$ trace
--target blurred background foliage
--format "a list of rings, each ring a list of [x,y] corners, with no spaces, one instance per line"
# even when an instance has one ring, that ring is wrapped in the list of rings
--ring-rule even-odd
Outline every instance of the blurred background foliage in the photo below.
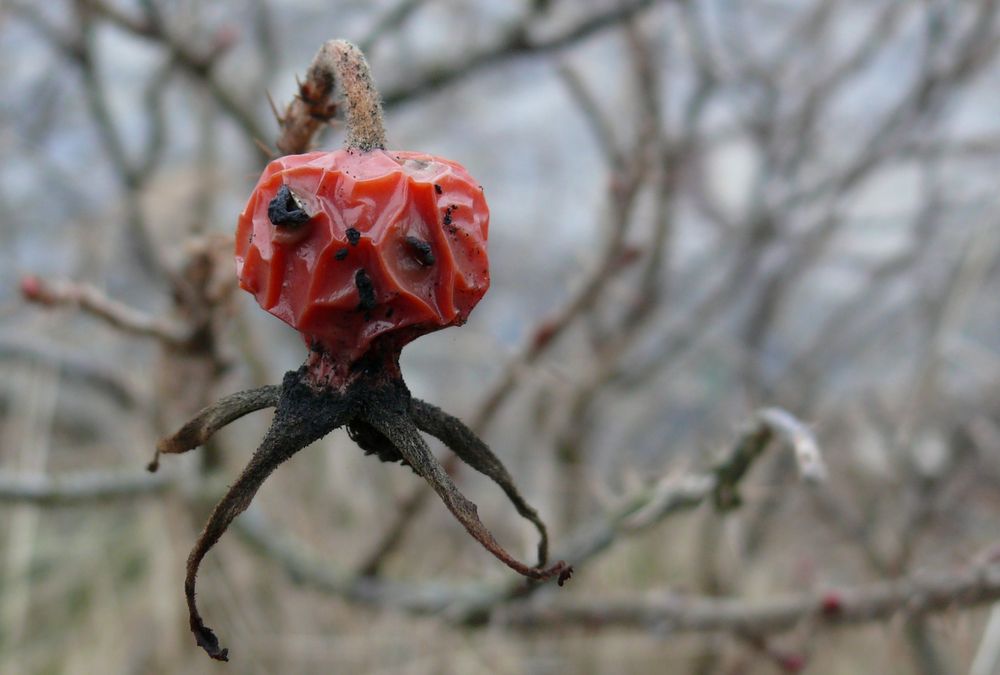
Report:
[[[441,673],[918,673],[999,673],[1000,610],[989,610],[997,585],[929,614],[888,611],[848,628],[829,627],[810,615],[779,629],[722,623],[708,630],[621,611],[675,592],[748,604],[895,579],[995,566],[1000,492],[1000,89],[998,2],[859,0],[542,0],[232,1],[168,0],[9,0],[0,6],[0,526],[0,673],[302,672]],[[234,477],[266,426],[266,412],[234,424],[200,455],[169,460],[156,478],[142,473],[156,441],[218,395],[278,381],[304,357],[300,338],[234,289],[228,236],[278,133],[268,97],[283,109],[317,47],[336,36],[363,47],[386,102],[390,146],[455,158],[483,184],[491,209],[492,289],[464,328],[432,334],[406,348],[402,365],[413,393],[461,416],[485,436],[549,524],[555,544],[578,568],[572,583],[516,600],[509,573],[470,541],[410,472],[365,458],[340,431],[280,468],[235,537],[213,550],[203,570],[199,599],[235,653],[228,667],[209,662],[188,636],[180,582],[185,558],[219,490]],[[791,452],[767,452],[744,481],[740,509],[719,514],[700,497],[686,508],[664,508],[664,494],[711,467],[761,406],[779,406],[812,426],[830,471],[822,485],[799,481]],[[485,520],[511,549],[530,558],[533,536],[487,480],[459,473]],[[570,601],[593,611],[584,622],[545,613]],[[36,278],[50,290],[47,304],[30,300]],[[335,124],[320,147],[337,147],[343,131]],[[201,329],[211,344],[175,339]]]

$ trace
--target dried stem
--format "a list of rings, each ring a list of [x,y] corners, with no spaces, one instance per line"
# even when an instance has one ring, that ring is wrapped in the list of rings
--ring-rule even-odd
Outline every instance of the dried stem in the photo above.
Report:
[[[665,0],[627,0],[604,10],[594,12],[557,32],[541,37],[533,37],[531,27],[539,20],[534,10],[530,11],[504,30],[499,40],[475,49],[461,59],[452,59],[428,65],[422,75],[407,80],[405,84],[386,90],[384,100],[389,106],[427,96],[455,83],[479,73],[485,69],[518,57],[534,54],[542,54],[566,48],[594,35],[616,28],[629,19],[663,4]]]
[[[343,40],[331,40],[324,44],[317,53],[307,72],[305,81],[300,85],[298,97],[289,104],[282,119],[282,131],[276,145],[283,154],[298,154],[309,150],[314,137],[336,114],[337,106],[333,100],[335,91],[339,86],[346,103],[347,148],[365,152],[386,147],[381,100],[373,83],[369,66],[361,50],[351,43]]]

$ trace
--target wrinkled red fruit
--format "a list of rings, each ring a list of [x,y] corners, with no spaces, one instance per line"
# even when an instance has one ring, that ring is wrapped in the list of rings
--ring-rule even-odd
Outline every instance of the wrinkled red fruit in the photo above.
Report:
[[[481,188],[458,163],[415,152],[338,150],[286,156],[269,163],[240,216],[236,236],[237,271],[241,287],[253,294],[262,308],[299,330],[310,346],[323,349],[340,363],[351,364],[366,352],[375,338],[393,334],[401,346],[419,335],[463,322],[490,286],[486,247],[489,213]]]

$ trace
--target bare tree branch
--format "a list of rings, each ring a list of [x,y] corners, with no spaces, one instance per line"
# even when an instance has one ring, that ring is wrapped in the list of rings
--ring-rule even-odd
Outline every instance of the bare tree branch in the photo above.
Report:
[[[534,593],[542,587],[517,578],[495,585],[432,584],[409,585],[371,576],[367,569],[354,573],[336,572],[320,561],[302,545],[268,527],[262,518],[236,520],[234,526],[252,543],[254,549],[281,564],[295,582],[362,603],[397,608],[416,613],[437,613],[446,610],[450,620],[460,623],[476,624],[484,620],[497,606]],[[565,560],[578,569],[590,560],[609,549],[621,536],[646,530],[670,516],[696,508],[713,497],[724,476],[730,490],[745,477],[748,469],[770,440],[770,431],[763,437],[758,424],[746,431],[715,470],[683,476],[668,475],[655,485],[625,499],[622,504],[607,515],[579,529],[564,549],[556,552],[555,558]],[[759,449],[748,452],[748,443],[761,444]]]
[[[529,12],[524,18],[508,28],[497,43],[483,47],[458,60],[451,60],[426,67],[422,75],[412,78],[404,84],[385,90],[383,98],[386,107],[418,99],[471,76],[489,67],[517,57],[552,52],[566,47],[601,32],[618,26],[625,21],[661,3],[664,0],[627,0],[612,8],[595,13],[552,35],[537,38],[532,35],[532,25],[536,18],[534,12]]]
[[[188,337],[187,332],[183,327],[165,319],[147,314],[107,297],[101,290],[89,284],[67,281],[46,281],[34,276],[25,276],[21,282],[22,295],[28,300],[37,304],[49,306],[75,306],[90,315],[100,319],[109,325],[125,333],[141,337],[152,337],[169,346],[181,346]]]
[[[0,471],[0,503],[29,503],[41,506],[76,506],[80,504],[130,499],[160,495],[172,485],[173,480],[165,476],[154,476],[138,471],[84,471],[60,475],[28,474]]]
[[[734,632],[761,636],[786,632],[805,622],[814,622],[828,626],[844,626],[885,621],[897,615],[914,616],[985,605],[1000,599],[1000,566],[994,563],[956,572],[915,575],[897,580],[879,582],[836,590],[787,596],[765,601],[688,597],[677,595],[616,600],[565,601],[548,606],[519,606],[503,610],[494,617],[495,625],[532,629],[564,627],[574,625],[593,628],[609,626],[638,628],[673,634],[693,632]]]

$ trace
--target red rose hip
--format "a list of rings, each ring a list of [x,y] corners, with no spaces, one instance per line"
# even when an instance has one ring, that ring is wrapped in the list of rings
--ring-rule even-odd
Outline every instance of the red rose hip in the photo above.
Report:
[[[391,340],[396,348],[425,333],[463,323],[489,287],[487,243],[489,213],[481,188],[460,164],[417,152],[351,149],[284,156],[269,163],[239,218],[236,239],[236,259],[240,286],[253,294],[262,308],[299,330],[311,347],[323,350],[341,371],[364,355],[376,339]]]
[[[303,367],[286,373],[280,385],[236,393],[206,408],[175,434],[161,441],[149,469],[156,470],[160,454],[181,454],[205,442],[216,430],[257,409],[275,407],[270,427],[245,468],[214,509],[188,559],[184,587],[191,631],[197,643],[214,659],[227,661],[229,652],[202,619],[196,603],[197,576],[202,560],[237,516],[246,509],[267,477],[283,462],[335,429],[343,428],[364,452],[385,462],[405,464],[426,481],[471,536],[505,565],[530,579],[567,581],[573,569],[563,561],[547,566],[548,537],[544,522],[518,491],[499,458],[458,419],[411,396],[398,366],[401,347],[422,334],[465,322],[490,285],[486,245],[490,215],[481,188],[460,164],[417,152],[387,151],[380,102],[363,55],[354,44],[332,39],[319,50],[295,99],[285,110],[277,146],[286,155],[269,163],[238,219],[235,249],[239,284],[266,310],[300,331],[310,349]],[[537,565],[529,566],[508,553],[480,520],[475,504],[463,495],[427,445],[420,432],[436,436],[469,465],[498,484],[521,516],[533,524],[539,533]],[[317,132],[341,109],[346,116],[347,150],[303,153]],[[24,293],[35,293],[34,286],[26,282]],[[334,89],[342,91],[342,101],[335,100]]]

